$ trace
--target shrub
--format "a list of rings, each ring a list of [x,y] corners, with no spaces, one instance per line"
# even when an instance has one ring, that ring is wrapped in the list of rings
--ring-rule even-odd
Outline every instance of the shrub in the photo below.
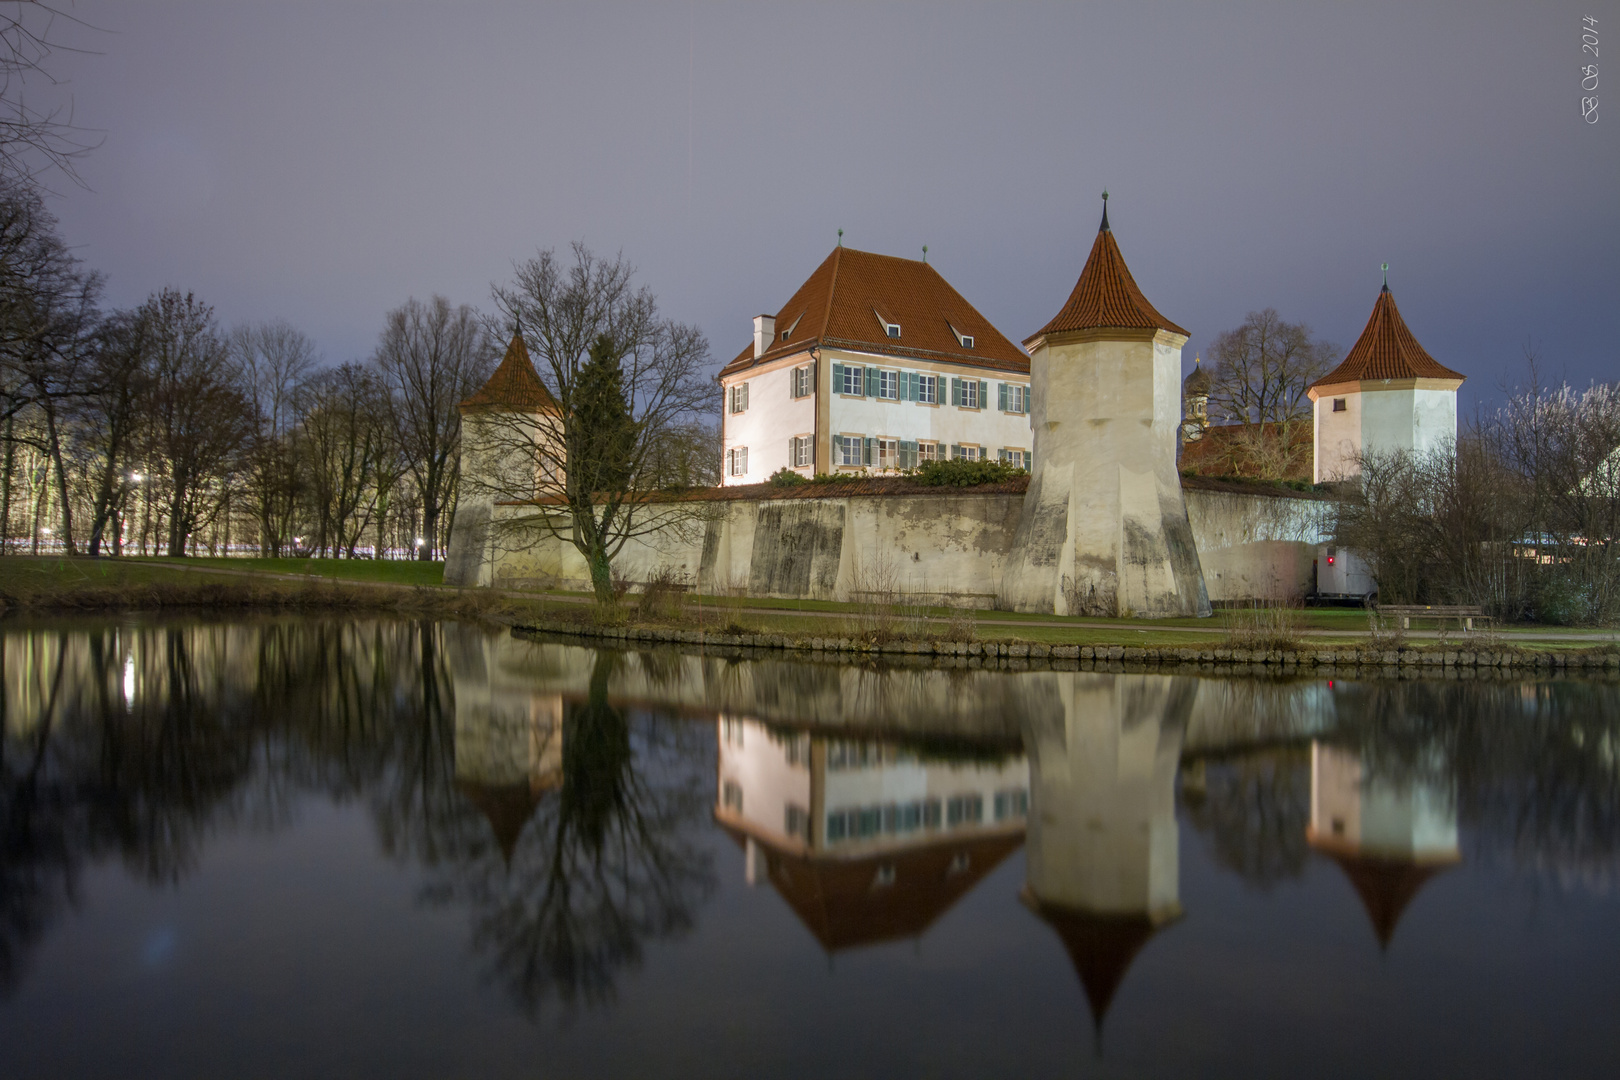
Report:
[[[787,467],[783,467],[774,473],[767,479],[767,483],[775,487],[791,487],[804,485],[810,482],[807,478]]]
[[[1017,468],[1008,463],[994,460],[977,460],[954,459],[924,463],[912,474],[913,479],[921,485],[966,487],[1003,482],[1023,474],[1025,470]]]

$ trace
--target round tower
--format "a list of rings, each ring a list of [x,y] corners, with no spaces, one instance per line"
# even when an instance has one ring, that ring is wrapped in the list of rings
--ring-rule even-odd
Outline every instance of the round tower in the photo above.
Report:
[[[461,492],[452,524],[443,582],[454,585],[489,585],[493,583],[496,503],[533,496],[539,471],[565,468],[557,439],[559,408],[533,366],[520,330],[516,329],[503,359],[485,385],[458,405],[462,426],[460,449]]]
[[[1210,607],[1177,471],[1181,354],[1189,334],[1159,313],[1145,298],[1125,264],[1108,222],[1105,193],[1103,218],[1086,264],[1066,304],[1048,324],[1024,342],[1031,355],[1033,472],[1014,545],[1003,575],[999,603],[1014,610],[1066,614],[1130,614],[1153,617],[1209,615]]]
[[[1344,480],[1359,475],[1361,455],[1402,450],[1424,453],[1456,444],[1456,392],[1466,377],[1436,362],[1417,341],[1402,319],[1387,283],[1387,263],[1385,280],[1366,327],[1341,364],[1307,388],[1314,407],[1314,483]]]

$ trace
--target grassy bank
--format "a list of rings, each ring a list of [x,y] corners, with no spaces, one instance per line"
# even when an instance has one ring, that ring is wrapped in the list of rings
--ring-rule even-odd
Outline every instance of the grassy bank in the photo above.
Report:
[[[435,617],[478,618],[590,636],[625,630],[688,631],[735,639],[763,635],[791,641],[847,641],[859,644],[973,642],[1060,646],[1307,652],[1328,649],[1577,651],[1615,647],[1614,634],[1531,627],[1467,634],[1402,633],[1356,609],[1276,609],[1218,611],[1211,619],[1082,619],[910,603],[892,596],[855,603],[696,595],[674,587],[654,587],[603,607],[581,592],[518,593],[444,587],[441,563],[300,559],[103,559],[11,556],[0,559],[0,602],[7,611],[161,610],[187,608],[396,612]]]

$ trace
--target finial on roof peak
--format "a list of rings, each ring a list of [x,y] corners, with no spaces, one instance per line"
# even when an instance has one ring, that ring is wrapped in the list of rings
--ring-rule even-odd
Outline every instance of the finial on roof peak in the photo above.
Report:
[[[1390,265],[1386,262],[1380,265],[1383,273],[1383,282],[1381,291],[1385,293],[1389,293],[1387,273]]]
[[[922,246],[923,262],[927,262],[928,245],[924,244]]]
[[[842,238],[844,234],[844,230],[840,227],[837,231],[838,241],[838,247],[841,248],[842,246]]]
[[[1103,205],[1103,212],[1099,232],[1107,232],[1111,230],[1107,214],[1107,202],[1109,195],[1105,188],[1102,193]]]

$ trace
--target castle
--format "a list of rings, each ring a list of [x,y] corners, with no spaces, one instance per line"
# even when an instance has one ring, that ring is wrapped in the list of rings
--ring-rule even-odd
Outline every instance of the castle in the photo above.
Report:
[[[615,572],[630,583],[670,574],[702,590],[766,597],[850,600],[878,592],[1025,612],[1166,617],[1208,615],[1212,604],[1287,599],[1317,591],[1325,563],[1344,579],[1347,559],[1329,559],[1332,494],[1180,474],[1177,453],[1183,435],[1207,428],[1208,377],[1196,369],[1183,386],[1181,352],[1190,335],[1149,303],[1125,262],[1108,220],[1106,194],[1100,227],[1079,277],[1060,311],[1017,349],[928,264],[837,247],[776,314],[755,317],[753,342],[722,369],[723,486],[688,496],[700,509],[684,527],[630,540],[615,558]],[[1315,411],[1313,477],[1319,483],[1352,479],[1361,453],[1442,447],[1455,437],[1456,393],[1464,377],[1433,360],[1402,320],[1386,281],[1364,331],[1340,365],[1309,388]],[[551,528],[524,524],[544,509],[464,495],[453,526],[444,579],[451,584],[588,588],[589,575],[579,554]],[[473,470],[523,469],[483,446],[477,434],[485,413],[541,416],[556,409],[517,336],[490,384],[462,405],[468,429],[462,465]],[[942,458],[997,458],[1028,470],[1028,477],[966,489],[922,488],[900,475],[908,468]],[[782,468],[805,476],[848,471],[860,480],[781,487],[761,482]],[[1368,590],[1366,577],[1320,591]]]

